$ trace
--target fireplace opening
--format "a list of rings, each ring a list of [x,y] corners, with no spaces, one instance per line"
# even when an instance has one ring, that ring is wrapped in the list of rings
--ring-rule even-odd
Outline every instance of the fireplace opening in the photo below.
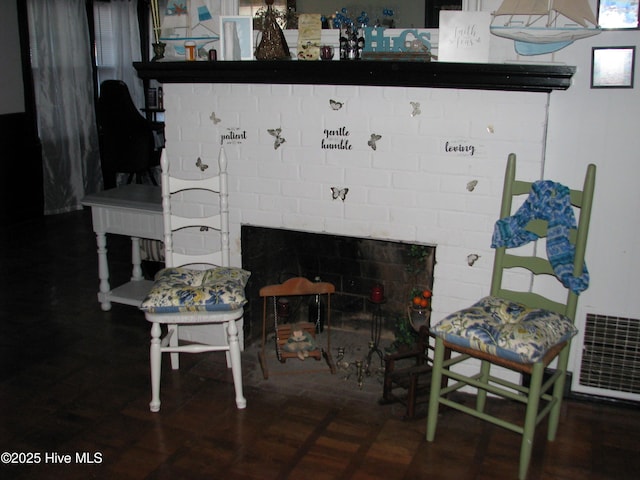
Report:
[[[247,345],[261,338],[262,330],[262,301],[258,291],[265,285],[282,283],[290,278],[299,276],[333,283],[337,289],[331,303],[331,324],[333,328],[352,329],[369,329],[375,304],[371,301],[374,287],[382,285],[384,293],[383,316],[383,332],[391,333],[397,320],[407,317],[413,293],[433,289],[433,274],[435,262],[435,246],[325,234],[243,225],[241,231],[242,267],[252,273],[245,291],[249,301],[245,309],[245,341]],[[309,299],[300,297],[291,300],[291,315],[304,320]]]

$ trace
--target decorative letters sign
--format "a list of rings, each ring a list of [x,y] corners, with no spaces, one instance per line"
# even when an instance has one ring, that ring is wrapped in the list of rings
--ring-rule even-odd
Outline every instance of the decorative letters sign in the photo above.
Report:
[[[408,29],[404,30],[398,29],[387,29],[383,27],[365,27],[364,30],[365,39],[364,52],[398,52],[427,51],[431,51],[430,33],[423,30],[415,29]]]

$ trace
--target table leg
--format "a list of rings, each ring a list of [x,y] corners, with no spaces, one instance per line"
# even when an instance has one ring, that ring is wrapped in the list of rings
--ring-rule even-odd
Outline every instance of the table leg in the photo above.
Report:
[[[131,258],[132,256],[132,274],[131,281],[138,281],[143,280],[143,276],[141,267],[140,244],[140,238],[135,237],[131,237],[132,247]]]
[[[98,299],[101,303],[101,309],[108,312],[111,308],[111,303],[108,299],[108,294],[110,291],[108,262],[107,258],[106,235],[104,232],[96,232],[97,243],[98,263],[99,288]]]

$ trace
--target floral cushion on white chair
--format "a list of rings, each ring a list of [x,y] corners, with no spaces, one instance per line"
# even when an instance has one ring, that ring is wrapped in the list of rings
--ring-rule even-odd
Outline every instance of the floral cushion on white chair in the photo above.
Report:
[[[481,351],[512,361],[522,363],[534,363],[542,359],[548,350],[554,346],[566,341],[576,335],[577,330],[568,317],[543,309],[532,309],[520,304],[495,297],[487,296],[468,308],[456,312],[446,317],[436,325],[430,329],[431,333],[453,344]]]
[[[221,311],[238,309],[247,303],[244,289],[251,273],[240,268],[228,267],[220,267],[204,270],[197,270],[180,267],[162,269],[157,273],[154,284],[141,306],[144,311],[155,313],[168,313],[198,311]]]

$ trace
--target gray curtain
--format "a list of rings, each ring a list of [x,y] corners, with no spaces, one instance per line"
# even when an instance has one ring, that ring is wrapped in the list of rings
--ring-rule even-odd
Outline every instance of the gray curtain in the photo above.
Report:
[[[39,135],[42,143],[43,170],[44,213],[48,215],[82,209],[81,200],[86,194],[95,192],[102,188],[97,128],[95,120],[91,54],[85,0],[27,0],[29,20],[30,42]]]
[[[133,67],[133,62],[141,61],[141,54],[140,37],[137,14],[137,2],[129,0],[113,1],[106,3],[95,3],[94,12],[96,23],[106,22],[110,25],[113,36],[111,40],[112,56],[107,55],[105,59],[109,61],[109,65],[98,63],[98,86],[103,81],[109,79],[123,80],[127,85],[133,101],[135,105],[144,106],[145,102],[143,84],[136,71]],[[100,59],[100,52],[97,53]]]

